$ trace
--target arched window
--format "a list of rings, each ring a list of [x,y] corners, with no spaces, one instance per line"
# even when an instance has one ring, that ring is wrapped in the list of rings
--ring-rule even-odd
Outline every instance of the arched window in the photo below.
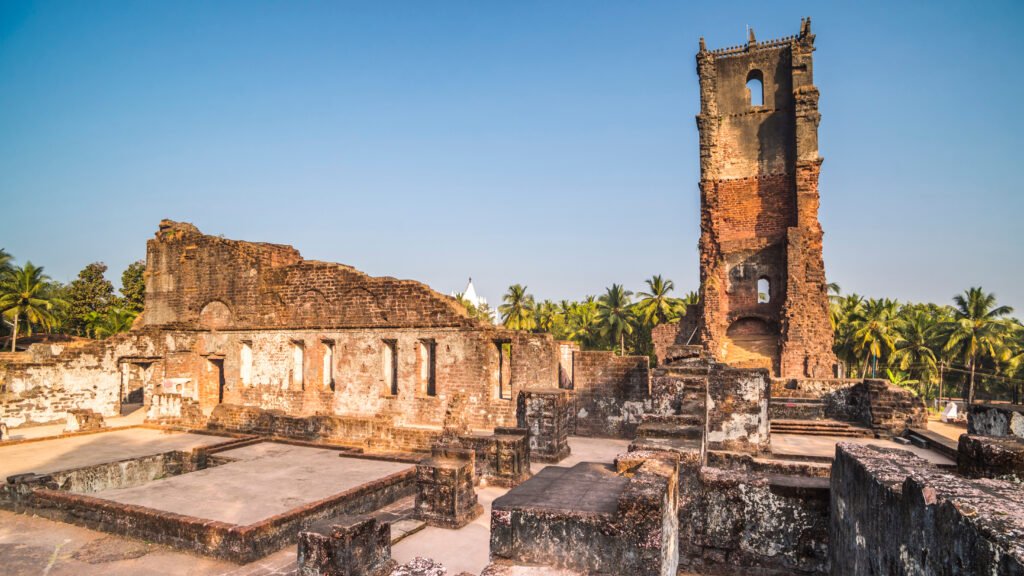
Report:
[[[757,283],[757,303],[762,304],[770,302],[771,297],[770,290],[770,281],[766,278],[760,278]]]
[[[757,107],[764,105],[763,77],[762,71],[754,69],[748,73],[746,85],[748,92],[750,105]]]

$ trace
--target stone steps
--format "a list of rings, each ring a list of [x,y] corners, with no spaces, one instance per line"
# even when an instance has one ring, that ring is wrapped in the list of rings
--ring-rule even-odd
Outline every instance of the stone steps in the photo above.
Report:
[[[956,461],[958,457],[958,442],[934,432],[925,429],[917,428],[909,428],[906,433],[905,436],[915,444],[930,449]]]
[[[672,423],[652,422],[646,422],[638,426],[636,434],[640,438],[664,438],[699,439],[703,433],[703,425],[680,425]]]
[[[852,425],[848,423],[832,420],[771,420],[771,433],[810,435],[817,436],[862,437],[873,437],[874,433],[871,429]]]

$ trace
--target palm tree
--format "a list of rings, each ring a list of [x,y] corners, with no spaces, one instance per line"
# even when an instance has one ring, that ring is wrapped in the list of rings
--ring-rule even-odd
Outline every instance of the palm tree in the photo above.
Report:
[[[850,294],[830,303],[830,320],[834,329],[834,344],[833,348],[839,360],[846,366],[857,366],[857,355],[855,351],[853,335],[856,327],[854,320],[859,316],[863,309],[864,303],[864,298],[856,294]]]
[[[0,277],[3,277],[12,272],[13,268],[13,257],[7,252],[3,249],[0,249]]]
[[[536,323],[536,329],[542,332],[553,333],[557,323],[559,322],[559,310],[557,306],[549,300],[545,300],[541,304],[537,306],[535,311]]]
[[[624,355],[624,347],[625,335],[631,333],[633,329],[632,322],[633,318],[630,303],[631,292],[624,289],[622,285],[614,284],[598,299],[598,308],[597,321],[603,335],[612,337],[612,341],[619,341],[620,355]]]
[[[672,280],[664,280],[661,275],[656,275],[646,281],[649,291],[638,293],[642,298],[635,306],[645,324],[653,328],[662,323],[677,321],[685,312],[685,304],[680,300],[667,295],[675,288]]]
[[[853,348],[854,353],[863,358],[862,375],[866,373],[870,361],[874,360],[872,367],[872,377],[874,377],[878,360],[883,358],[885,354],[895,351],[895,342],[899,336],[897,330],[900,325],[900,320],[897,315],[897,302],[887,298],[867,300],[861,311],[853,317],[854,329],[852,334]]]
[[[689,291],[682,299],[683,305],[697,305],[700,301],[700,297],[699,292],[695,291]]]
[[[922,310],[916,310],[905,315],[897,330],[898,336],[895,349],[890,359],[891,364],[901,370],[917,376],[916,380],[925,384],[930,383],[937,370],[937,359],[933,347],[935,340],[935,334],[938,326],[934,317]],[[927,389],[923,395],[927,397]]]
[[[596,345],[599,339],[600,331],[597,321],[597,305],[594,296],[587,296],[583,301],[571,304],[567,318],[569,337],[585,346],[591,347]]]
[[[514,283],[503,297],[503,304],[498,307],[505,327],[514,330],[532,330],[537,326],[534,316],[535,302],[533,296],[527,293],[527,287]]]
[[[106,314],[102,315],[98,323],[93,329],[94,337],[99,338],[105,338],[115,334],[128,331],[131,327],[138,313],[134,311],[122,308],[112,308]]]
[[[1006,317],[1013,312],[1012,307],[997,305],[995,295],[991,293],[985,293],[981,287],[973,287],[954,297],[954,319],[945,325],[946,342],[945,349],[955,353],[967,362],[969,369],[969,379],[967,403],[972,405],[975,400],[975,373],[978,361],[984,357],[996,357],[1005,345],[1012,326]]]
[[[16,267],[0,281],[0,312],[13,320],[11,351],[16,351],[16,342],[19,330],[19,321],[24,317],[28,335],[32,335],[32,325],[35,324],[45,329],[49,327],[54,320],[53,310],[65,303],[50,290],[50,280],[43,272],[43,267],[36,267],[30,261],[21,267]]]

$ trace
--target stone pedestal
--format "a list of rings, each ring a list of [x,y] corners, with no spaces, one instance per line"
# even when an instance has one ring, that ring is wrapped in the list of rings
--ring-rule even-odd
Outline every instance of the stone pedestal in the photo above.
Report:
[[[417,487],[415,505],[417,518],[432,526],[455,529],[463,527],[481,514],[483,510],[474,491],[475,455],[471,449],[448,447],[435,447],[432,456],[417,464]]]
[[[103,416],[90,410],[68,410],[67,416],[66,426],[64,430],[65,433],[90,431],[102,429],[105,425]]]
[[[458,438],[458,444],[475,452],[475,480],[478,484],[508,487],[514,487],[530,477],[530,455],[527,430],[522,428],[509,428],[497,427],[492,435],[463,435]]]
[[[962,475],[972,478],[993,478],[1024,482],[1024,440],[1013,437],[996,437],[964,434],[959,437],[957,460],[958,470]]]
[[[391,558],[391,541],[390,524],[380,522],[371,517],[346,526],[325,524],[316,526],[299,534],[297,562],[301,576],[382,576],[390,573],[396,564]]]
[[[530,460],[549,463],[559,462],[570,454],[570,448],[568,444],[569,425],[571,417],[570,393],[564,390],[554,389],[528,389],[520,392],[517,414],[519,426],[527,428],[529,435]]]

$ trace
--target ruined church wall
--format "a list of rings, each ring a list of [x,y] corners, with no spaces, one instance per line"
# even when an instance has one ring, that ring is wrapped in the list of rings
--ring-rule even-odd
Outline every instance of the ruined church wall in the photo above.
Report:
[[[50,344],[34,345],[30,351],[33,360],[26,362],[11,362],[0,364],[0,420],[10,427],[32,424],[63,422],[69,410],[90,410],[107,417],[119,415],[122,378],[120,360],[127,358],[153,357],[161,354],[162,342],[155,334],[122,334],[106,341],[77,346]]]
[[[191,224],[164,221],[156,235],[147,245],[147,308],[143,315],[144,325],[177,326],[199,326],[212,329],[349,328],[439,328],[450,327],[478,328],[482,325],[468,317],[464,309],[451,298],[440,294],[419,282],[388,277],[372,277],[347,265],[304,260],[294,247],[232,240],[203,234]]]
[[[573,396],[574,418],[574,434],[581,436],[631,439],[635,436],[636,430],[646,409],[650,407],[650,379],[649,358],[645,356],[620,356],[604,351],[580,351],[574,353],[574,387]]]
[[[558,355],[551,337],[502,331],[417,330],[322,330],[246,331],[202,335],[199,349],[224,358],[225,386],[223,402],[286,412],[291,415],[334,414],[344,416],[373,416],[379,414],[393,417],[396,425],[442,425],[447,401],[456,392],[465,396],[469,426],[480,429],[515,425],[515,395],[525,387],[557,388]],[[499,385],[499,343],[508,340],[512,347],[511,370],[503,387]],[[435,396],[428,395],[423,344],[432,345],[435,356]],[[245,342],[252,351],[251,379],[246,384],[242,378],[242,347]],[[392,345],[397,359],[397,395],[391,394],[388,365]],[[301,382],[295,378],[295,347],[301,344],[303,372]],[[330,345],[332,376],[324,379],[324,358]],[[213,398],[207,397],[206,404],[216,404]]]

